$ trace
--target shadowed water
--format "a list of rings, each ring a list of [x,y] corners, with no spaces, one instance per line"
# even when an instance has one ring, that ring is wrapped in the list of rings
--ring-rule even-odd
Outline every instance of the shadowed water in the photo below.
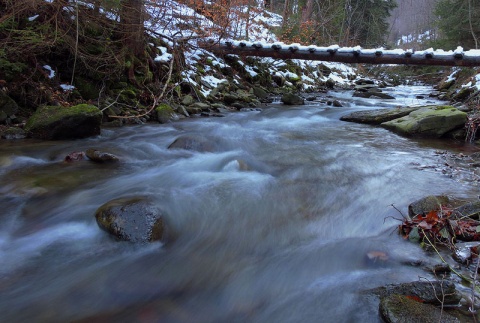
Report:
[[[391,205],[405,212],[409,203],[428,194],[448,194],[464,197],[474,196],[474,189],[445,176],[433,168],[421,169],[415,165],[437,165],[439,161],[435,151],[443,143],[433,140],[409,140],[377,127],[338,121],[339,117],[354,110],[391,107],[407,104],[425,104],[428,100],[415,99],[416,94],[429,94],[427,87],[401,87],[391,90],[398,100],[352,99],[351,92],[328,93],[344,103],[343,108],[334,108],[315,102],[305,106],[291,107],[275,104],[260,111],[230,114],[223,118],[191,119],[166,125],[146,125],[103,130],[100,137],[76,141],[38,142],[33,140],[0,142],[0,263],[0,321],[60,322],[80,320],[90,321],[187,322],[379,322],[378,301],[364,296],[361,291],[384,284],[415,280],[429,275],[421,268],[408,265],[410,261],[428,258],[419,247],[398,237],[395,228],[401,215]],[[164,212],[179,238],[170,245],[117,242],[97,227],[94,216],[96,209],[111,199],[133,195],[150,195]],[[70,164],[61,162],[67,154],[93,147],[118,155],[122,161],[116,165],[100,165],[86,161]],[[202,136],[212,142],[213,152],[200,152],[166,148],[180,135]],[[390,256],[385,263],[372,263],[365,258],[368,251],[384,251]],[[451,151],[470,149],[459,143],[448,145]]]

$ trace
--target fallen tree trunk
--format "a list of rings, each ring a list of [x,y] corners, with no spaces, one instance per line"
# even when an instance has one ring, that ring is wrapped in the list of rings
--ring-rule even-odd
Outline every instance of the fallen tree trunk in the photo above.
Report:
[[[289,44],[277,43],[269,44],[260,42],[230,41],[216,43],[208,41],[200,44],[201,47],[220,55],[233,54],[243,56],[269,57],[279,59],[295,59],[350,63],[383,64],[424,65],[453,66],[480,66],[480,50],[474,50],[464,51],[460,46],[454,51],[435,50],[431,49],[422,51],[402,50],[403,49],[386,50],[381,48],[377,49],[363,49],[359,46],[355,47],[340,47],[336,45],[327,47],[311,46],[302,46],[298,44]]]

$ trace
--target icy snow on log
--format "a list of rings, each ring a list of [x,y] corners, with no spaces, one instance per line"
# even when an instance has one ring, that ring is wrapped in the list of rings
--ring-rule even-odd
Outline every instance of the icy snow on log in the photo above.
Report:
[[[274,43],[239,41],[228,41],[216,42],[208,41],[201,44],[202,47],[217,54],[233,54],[243,56],[269,57],[281,59],[295,59],[349,63],[386,64],[425,65],[456,66],[480,66],[480,50],[473,50],[465,51],[460,47],[453,51],[436,50],[430,49],[419,51],[397,49],[389,50],[381,48],[373,49],[363,49],[359,46],[353,47],[340,47],[336,45],[325,47],[321,47],[313,45],[307,46],[303,46],[299,44],[285,44],[280,42]]]

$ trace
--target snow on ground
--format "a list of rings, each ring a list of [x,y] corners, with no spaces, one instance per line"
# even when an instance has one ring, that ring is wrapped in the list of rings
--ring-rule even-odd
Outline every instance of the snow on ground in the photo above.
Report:
[[[436,56],[458,55],[471,56],[480,56],[480,50],[465,51],[460,47],[453,51],[435,50],[431,48],[421,51],[405,50],[401,49],[387,50],[382,48],[370,49],[364,49],[359,46],[351,47],[341,47],[337,45],[332,45],[323,47],[314,45],[286,44],[279,42],[272,30],[282,25],[282,16],[264,10],[261,1],[257,1],[257,6],[240,6],[232,8],[228,13],[229,20],[235,22],[227,28],[215,25],[213,22],[191,8],[174,0],[164,0],[160,1],[147,1],[145,7],[149,18],[145,22],[146,31],[151,36],[161,40],[166,45],[157,47],[159,52],[154,61],[168,63],[172,58],[172,48],[181,40],[186,45],[184,53],[186,66],[182,70],[184,82],[188,82],[201,88],[202,93],[206,95],[219,84],[227,79],[218,71],[229,66],[225,61],[207,50],[199,48],[198,41],[210,40],[223,42],[228,41],[235,46],[241,45],[267,47],[276,46],[303,50],[348,52],[355,51],[365,54],[372,54],[380,51],[384,54],[395,55],[423,55],[430,54]],[[357,73],[351,65],[319,61],[292,60],[293,64],[299,67],[296,74],[289,71],[289,66],[282,60],[277,60],[269,58],[257,58],[254,63],[268,67],[270,75],[279,75],[285,78],[287,82],[293,80],[300,80],[304,91],[315,90],[320,85],[330,80],[339,85],[348,85],[357,77]],[[249,76],[254,79],[260,70],[250,62],[238,62]],[[113,20],[118,20],[118,13],[101,8],[101,12]],[[55,67],[43,66],[51,78],[55,78]],[[474,85],[480,89],[480,75],[476,76],[468,86]],[[417,34],[416,39],[425,40],[431,36],[430,31],[418,36]],[[70,10],[75,20],[75,12],[73,8],[74,0],[70,0]],[[33,22],[38,16],[33,15],[28,19]],[[78,2],[79,5],[92,5],[87,3]],[[233,80],[241,80],[237,74]],[[450,77],[455,77],[455,70]],[[329,74],[324,71],[332,70]],[[297,75],[300,70],[302,75]],[[404,39],[408,40],[414,36]]]
[[[159,6],[155,3],[147,3],[147,11],[151,18],[144,24],[151,36],[163,39],[171,48],[174,44],[171,40],[191,39],[185,53],[186,66],[182,72],[184,81],[201,88],[202,93],[206,95],[221,82],[226,82],[226,78],[222,79],[217,78],[222,74],[215,72],[229,65],[225,61],[207,50],[198,48],[197,39],[205,41],[205,35],[199,35],[198,31],[221,30],[220,26],[215,26],[210,20],[188,7],[173,0],[166,0],[165,5]],[[255,7],[239,6],[232,9],[229,13],[231,21],[236,21],[228,29],[224,30],[229,39],[244,39],[248,42],[271,46],[272,43],[282,44],[271,30],[282,25],[282,19],[280,15],[268,12],[261,7]],[[328,78],[340,84],[347,84],[352,75],[356,75],[353,68],[344,64],[315,61],[309,61],[293,60],[293,63],[301,67],[305,74],[299,75],[288,71],[286,64],[281,60],[276,60],[269,58],[258,58],[258,64],[267,65],[270,75],[280,75],[287,80],[301,80],[303,90],[314,90],[321,83],[327,82]],[[252,79],[258,75],[258,67],[239,60],[239,64]],[[163,46],[161,53],[155,60],[165,62],[172,58]],[[330,76],[322,75],[317,67],[322,64],[335,71]],[[208,34],[208,39],[214,41],[223,41],[218,34]],[[327,47],[329,49],[341,47],[335,45]],[[185,30],[186,25],[192,27]],[[297,47],[301,44],[292,44]]]

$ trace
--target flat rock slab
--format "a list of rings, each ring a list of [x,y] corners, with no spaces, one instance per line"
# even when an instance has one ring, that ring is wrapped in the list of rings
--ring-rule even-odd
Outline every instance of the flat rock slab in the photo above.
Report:
[[[356,111],[347,115],[341,117],[340,120],[344,121],[360,123],[367,124],[379,125],[385,122],[397,119],[408,115],[412,112],[420,108],[421,107],[403,107],[399,108],[393,108],[370,110],[360,111]]]

